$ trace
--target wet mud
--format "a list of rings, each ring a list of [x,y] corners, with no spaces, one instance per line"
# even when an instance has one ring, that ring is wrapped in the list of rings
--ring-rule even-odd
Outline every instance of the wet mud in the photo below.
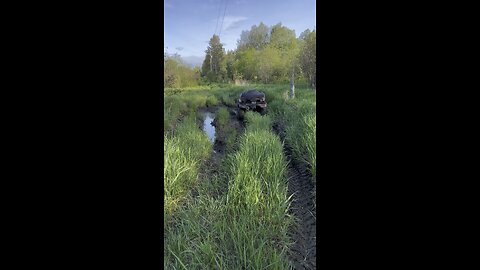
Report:
[[[316,269],[316,211],[314,187],[312,180],[312,176],[305,165],[292,158],[292,151],[288,144],[284,143],[284,152],[288,162],[288,195],[293,195],[289,213],[293,214],[297,221],[296,225],[292,226],[289,232],[290,237],[295,241],[288,253],[290,263],[293,269]],[[273,127],[273,131],[278,134],[282,141],[285,141],[285,128],[281,123],[276,122]]]

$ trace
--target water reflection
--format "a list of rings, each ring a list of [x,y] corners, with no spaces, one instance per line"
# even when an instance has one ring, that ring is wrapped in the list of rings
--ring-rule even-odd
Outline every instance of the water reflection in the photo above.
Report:
[[[214,119],[215,119],[215,115],[213,113],[207,112],[204,114],[205,116],[203,127],[204,132],[206,133],[209,139],[213,144],[215,140],[215,127],[211,124]]]

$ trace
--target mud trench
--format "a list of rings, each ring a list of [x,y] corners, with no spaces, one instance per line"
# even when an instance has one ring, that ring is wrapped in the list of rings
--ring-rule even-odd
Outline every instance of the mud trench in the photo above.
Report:
[[[197,113],[197,124],[207,135],[213,145],[212,153],[208,160],[204,161],[200,170],[199,177],[199,181],[208,181],[220,177],[222,162],[228,154],[233,153],[238,146],[238,139],[244,131],[245,127],[243,121],[239,120],[234,107],[220,106],[215,106],[217,107],[204,108],[199,109]],[[225,108],[229,113],[228,123],[222,127],[217,123],[217,115],[220,108]],[[222,191],[217,194],[211,194],[215,197],[221,196],[228,188],[226,181],[222,181],[220,190]],[[194,190],[192,195],[195,197],[198,196],[198,191]]]
[[[313,192],[315,188],[312,181],[312,177],[306,166],[298,162],[292,158],[292,151],[288,144],[284,143],[284,152],[288,162],[288,196],[293,194],[291,206],[289,212],[293,214],[298,223],[289,230],[289,236],[295,241],[288,253],[290,262],[293,269],[316,269],[316,227],[315,198]],[[278,134],[282,141],[285,141],[285,128],[281,123],[276,122],[273,127],[274,132]]]

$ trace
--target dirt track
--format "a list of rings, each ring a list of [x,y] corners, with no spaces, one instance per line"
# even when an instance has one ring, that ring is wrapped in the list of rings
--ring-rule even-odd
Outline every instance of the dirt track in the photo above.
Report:
[[[316,216],[314,204],[315,197],[313,193],[314,187],[311,179],[311,175],[307,170],[305,165],[299,163],[291,158],[291,150],[287,144],[284,144],[284,151],[289,163],[288,170],[288,190],[289,196],[293,194],[290,212],[298,221],[297,226],[293,226],[289,234],[295,242],[289,252],[289,258],[291,265],[294,269],[316,269]],[[285,137],[284,129],[280,123],[276,123],[272,129],[280,136],[283,142]]]

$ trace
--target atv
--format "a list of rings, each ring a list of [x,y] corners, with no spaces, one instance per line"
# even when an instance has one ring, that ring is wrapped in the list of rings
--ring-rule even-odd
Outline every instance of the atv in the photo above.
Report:
[[[239,99],[236,101],[238,112],[238,116],[242,119],[246,111],[253,111],[258,112],[262,115],[265,115],[266,111],[267,104],[265,100],[265,94],[256,90],[250,90],[241,94]]]

